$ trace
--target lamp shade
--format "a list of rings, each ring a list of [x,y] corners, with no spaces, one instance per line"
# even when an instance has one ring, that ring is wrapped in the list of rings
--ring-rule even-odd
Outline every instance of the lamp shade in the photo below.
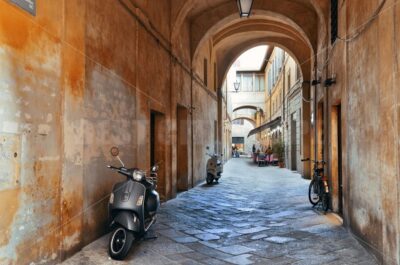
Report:
[[[236,92],[238,92],[240,88],[240,83],[241,82],[238,81],[234,82],[234,88]]]
[[[240,17],[249,17],[251,12],[253,1],[254,0],[237,0],[238,7],[239,11]]]

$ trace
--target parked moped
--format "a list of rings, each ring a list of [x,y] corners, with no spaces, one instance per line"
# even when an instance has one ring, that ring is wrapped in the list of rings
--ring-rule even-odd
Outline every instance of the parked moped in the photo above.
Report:
[[[134,241],[143,238],[151,226],[155,223],[160,202],[159,195],[156,191],[157,183],[157,177],[158,165],[151,167],[150,177],[147,177],[145,172],[135,168],[126,168],[124,164],[118,155],[119,151],[116,146],[111,149],[111,155],[117,158],[121,164],[122,167],[106,166],[127,177],[125,181],[115,184],[111,193],[108,207],[111,223],[110,225],[113,230],[110,236],[109,245],[109,254],[112,259],[122,260],[126,257],[130,250]]]
[[[220,177],[222,176],[223,170],[223,164],[221,160],[218,158],[222,157],[222,153],[221,155],[207,153],[208,157],[209,155],[211,157],[208,159],[206,168],[207,172],[206,182],[208,185],[212,184],[214,180],[217,182],[218,182]],[[209,147],[207,147],[207,150],[209,150]]]

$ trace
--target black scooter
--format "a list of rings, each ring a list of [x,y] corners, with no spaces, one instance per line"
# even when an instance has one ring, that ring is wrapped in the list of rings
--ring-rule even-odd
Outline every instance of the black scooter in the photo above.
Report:
[[[118,260],[122,260],[126,257],[130,250],[134,241],[143,238],[151,226],[155,223],[158,209],[160,204],[159,194],[156,191],[158,166],[156,165],[151,168],[150,177],[146,177],[146,173],[136,168],[126,168],[118,155],[120,151],[114,146],[111,150],[111,154],[119,160],[123,167],[106,166],[109,168],[116,170],[121,174],[127,177],[125,181],[115,184],[109,200],[109,217],[111,221],[110,225],[113,230],[110,236],[109,245],[109,254],[111,258]]]

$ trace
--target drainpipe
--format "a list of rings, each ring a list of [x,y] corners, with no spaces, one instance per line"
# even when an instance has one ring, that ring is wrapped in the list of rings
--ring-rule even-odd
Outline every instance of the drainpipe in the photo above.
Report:
[[[314,90],[313,107],[313,124],[312,124],[314,128],[314,160],[317,160],[318,154],[317,155],[318,133],[318,127],[316,123],[317,121],[317,86],[319,85],[315,85],[313,86]],[[314,66],[315,67],[314,74],[314,80],[318,80],[317,66],[316,62]]]
[[[190,89],[190,107],[191,125],[191,171],[192,189],[194,186],[194,140],[193,131],[194,133],[193,124],[193,83],[193,71],[191,68],[190,72],[191,76]]]
[[[285,111],[285,99],[286,95],[285,91],[286,81],[286,62],[285,57],[284,55],[283,72],[283,77],[282,75],[283,80],[282,99],[282,122],[281,126],[282,130],[282,137],[281,141],[283,141],[284,145],[284,156],[286,159],[286,152],[285,152],[287,148],[286,147],[287,144],[285,140],[285,128],[284,124],[286,120]],[[286,161],[287,163],[285,163],[287,168],[288,165],[288,161]]]
[[[284,58],[283,69],[283,81],[282,98],[282,121],[286,121],[285,110],[285,94],[286,76],[286,70],[285,72],[286,66],[286,62]],[[282,138],[284,142],[285,137],[285,133],[284,126],[282,126]]]

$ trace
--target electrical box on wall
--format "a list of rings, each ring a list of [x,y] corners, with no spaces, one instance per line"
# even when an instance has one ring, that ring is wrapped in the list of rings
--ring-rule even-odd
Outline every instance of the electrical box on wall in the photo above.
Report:
[[[19,186],[20,173],[21,161],[21,156],[20,152],[21,148],[21,137],[17,134],[12,134],[4,133],[0,135],[0,191],[2,190],[14,188]]]
[[[8,0],[11,2],[24,10],[34,16],[36,16],[36,0]]]

